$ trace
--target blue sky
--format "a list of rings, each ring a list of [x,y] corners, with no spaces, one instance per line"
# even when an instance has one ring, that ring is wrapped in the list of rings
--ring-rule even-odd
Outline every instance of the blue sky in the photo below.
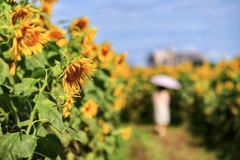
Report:
[[[80,0],[59,0],[54,7],[52,21],[57,24],[60,20],[66,20],[68,26],[73,19],[84,16],[89,16],[90,26],[98,28],[98,33],[95,39],[96,42],[101,43],[105,41],[111,42],[113,50],[118,53],[128,52],[127,61],[132,65],[146,65],[146,60],[150,52],[157,50],[164,50],[172,46],[175,51],[183,52],[184,51],[194,51],[202,54],[207,60],[217,62],[223,58],[230,59],[240,54],[240,0],[90,0],[86,1]]]

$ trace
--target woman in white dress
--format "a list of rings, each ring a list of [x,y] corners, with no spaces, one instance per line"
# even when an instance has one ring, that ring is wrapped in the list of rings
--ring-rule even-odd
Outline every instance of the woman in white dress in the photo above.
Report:
[[[155,126],[155,130],[157,131],[159,135],[163,137],[164,136],[167,134],[167,127],[170,122],[170,95],[168,91],[163,87],[159,86],[157,90],[153,93],[152,100],[153,98],[154,112]]]

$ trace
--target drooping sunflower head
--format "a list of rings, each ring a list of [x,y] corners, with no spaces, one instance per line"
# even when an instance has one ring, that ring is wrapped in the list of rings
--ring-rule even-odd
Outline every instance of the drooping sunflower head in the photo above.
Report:
[[[98,109],[98,105],[94,100],[90,99],[91,100],[88,100],[80,110],[83,114],[83,115],[86,119],[90,119],[97,114]]]
[[[73,62],[69,65],[67,67],[61,75],[62,78],[63,76],[62,83],[63,87],[65,92],[68,93],[79,94],[81,91],[86,80],[91,80],[92,74],[93,76],[94,67],[92,63],[92,60],[87,58],[81,58]]]
[[[17,5],[14,9],[14,10],[11,14],[12,22],[14,25],[17,21],[17,20],[21,19],[22,21],[24,18],[28,18],[34,15],[34,13],[39,11],[39,10],[32,7],[32,4],[29,4],[25,6],[19,5]]]
[[[88,17],[84,16],[85,17],[79,18],[74,20],[70,26],[70,32],[73,34],[77,32],[81,32],[81,33],[85,31],[89,28],[89,24]]]

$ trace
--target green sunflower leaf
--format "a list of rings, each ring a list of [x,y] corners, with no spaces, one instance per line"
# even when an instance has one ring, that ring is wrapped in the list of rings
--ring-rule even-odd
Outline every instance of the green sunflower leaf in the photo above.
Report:
[[[42,155],[46,156],[46,157],[54,159],[57,158],[58,155],[62,148],[62,146],[60,142],[60,141],[56,135],[50,134],[48,134],[44,137],[39,137],[37,141],[37,146],[35,150],[36,153],[40,153]],[[36,159],[41,158],[37,155],[36,155],[32,158]]]
[[[9,160],[17,160],[19,159],[31,157],[33,155],[35,147],[36,147],[37,139],[37,137],[33,135],[22,135],[18,132],[16,133],[8,133],[1,137],[0,142],[0,159]]]
[[[77,133],[69,127],[67,126],[65,126],[65,128],[69,133],[73,139],[83,143],[86,143],[87,141],[87,135],[86,137],[85,132],[78,131],[78,133]]]
[[[9,68],[7,64],[8,63],[5,63],[0,57],[0,76],[1,74],[0,79],[0,85],[6,80],[4,79],[10,75],[10,73]]]
[[[36,86],[35,88],[35,84],[39,81],[39,79],[29,78],[24,78],[20,84],[16,84],[14,87],[14,92],[15,94],[19,94],[24,93],[24,95],[29,95],[33,92],[38,90]]]
[[[36,79],[39,78],[44,79],[46,74],[46,72],[44,68],[40,67],[35,67],[33,70],[33,72],[31,76],[31,77]]]
[[[42,98],[45,96],[42,96],[41,100],[38,102],[36,106],[39,112],[39,118],[41,119],[45,119],[49,120],[49,121],[59,132],[63,133],[65,129],[62,119],[62,115],[60,113],[54,105],[56,105],[53,102],[46,98]]]

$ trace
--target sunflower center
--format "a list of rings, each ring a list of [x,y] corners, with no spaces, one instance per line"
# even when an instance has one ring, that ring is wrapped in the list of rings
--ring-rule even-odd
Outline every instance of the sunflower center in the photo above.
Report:
[[[30,32],[26,32],[23,38],[24,43],[29,47],[35,46],[38,42],[38,35],[35,33]]]
[[[61,33],[57,31],[54,31],[50,33],[49,37],[52,39],[58,39],[62,37],[62,34]]]
[[[75,65],[75,70],[72,69],[74,68],[70,68],[66,73],[67,77],[66,79],[68,82],[72,82],[77,80],[77,78],[78,80],[80,76],[81,78],[82,72],[83,72],[81,67],[76,67]]]
[[[76,26],[78,26],[80,30],[84,30],[82,29],[86,28],[86,23],[82,21],[78,22]]]
[[[28,14],[25,12],[20,10],[19,12],[15,12],[17,13],[13,15],[12,20],[13,24],[15,24],[18,18],[19,19],[24,19],[24,16],[25,18]]]
[[[122,64],[122,63],[124,59],[122,58],[120,58],[118,62],[119,65]]]
[[[107,50],[103,49],[102,50],[102,54],[105,58],[107,56],[108,52]]]
[[[86,108],[86,112],[89,112],[91,107],[89,104]]]

